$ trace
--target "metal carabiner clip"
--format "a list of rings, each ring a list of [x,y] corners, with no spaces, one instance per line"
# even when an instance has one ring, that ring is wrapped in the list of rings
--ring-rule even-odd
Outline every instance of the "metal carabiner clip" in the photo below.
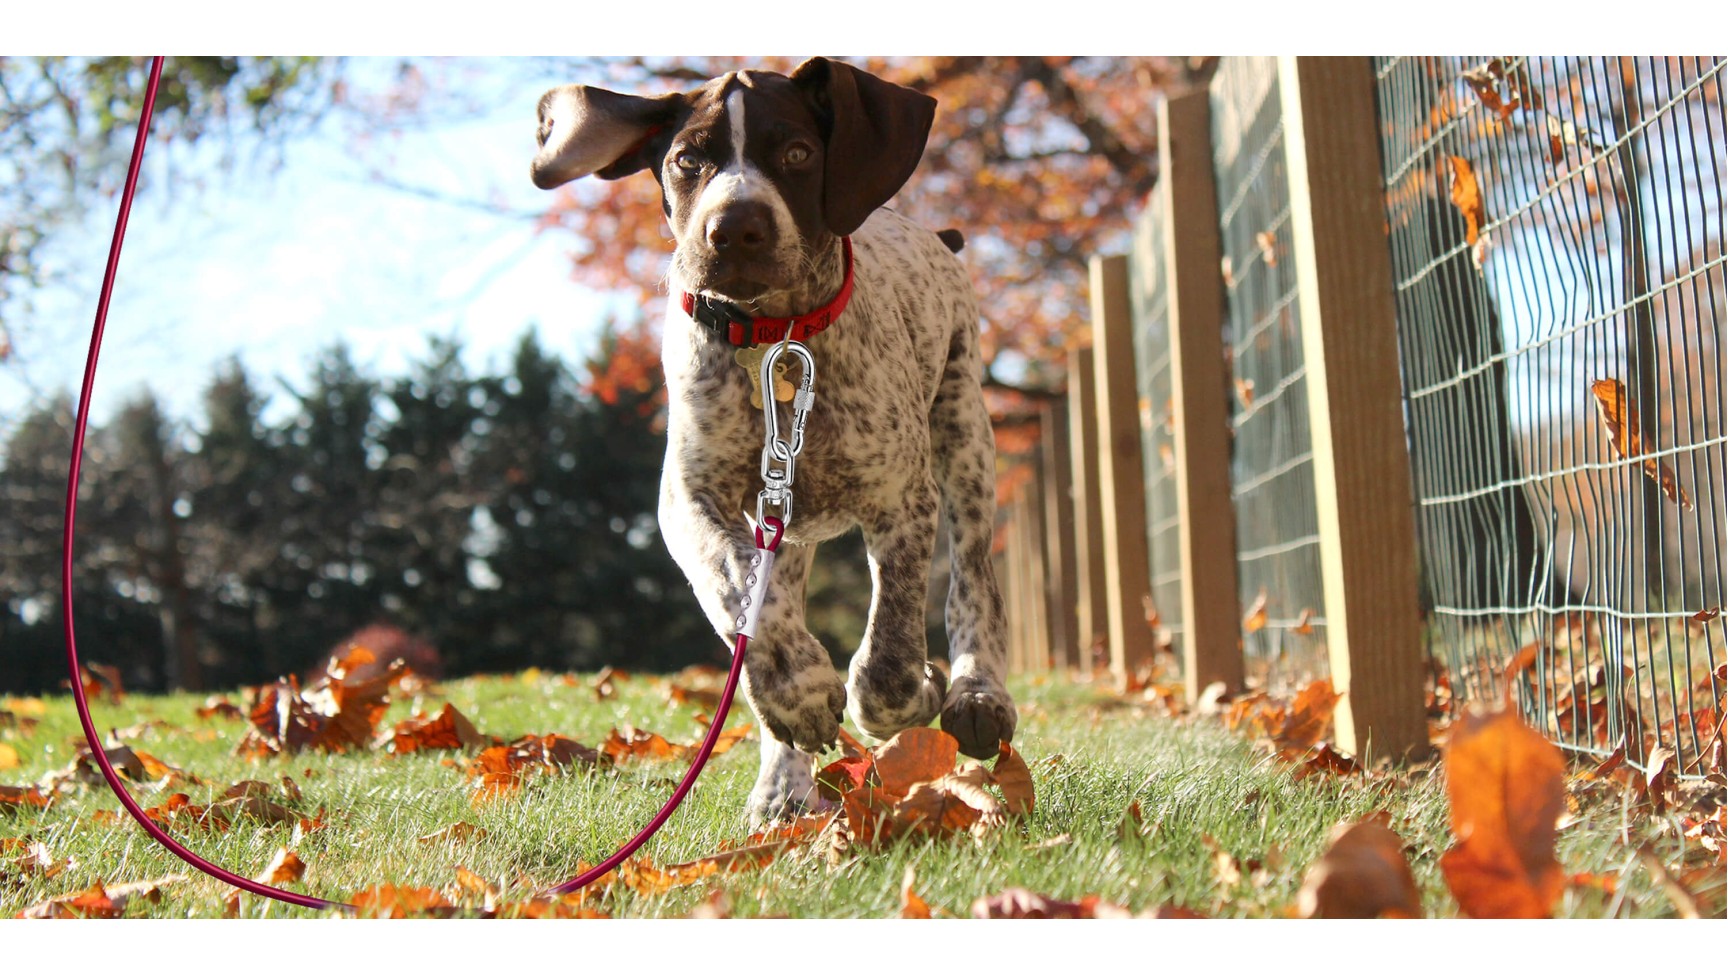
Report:
[[[775,400],[770,396],[763,396],[767,447],[772,450],[774,459],[790,463],[802,449],[805,426],[814,400],[815,362],[809,350],[803,343],[787,340],[773,346],[764,355],[760,365],[762,389],[769,390],[774,388],[774,367],[786,352],[790,352],[798,358],[803,366],[798,387],[793,398],[792,442],[788,445],[779,435],[779,422]]]

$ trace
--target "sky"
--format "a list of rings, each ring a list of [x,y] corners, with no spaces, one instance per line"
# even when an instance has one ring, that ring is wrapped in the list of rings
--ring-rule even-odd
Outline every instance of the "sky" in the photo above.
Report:
[[[436,85],[425,103],[432,122],[399,131],[356,133],[352,117],[335,117],[285,146],[277,165],[250,139],[191,147],[159,141],[151,143],[126,238],[92,400],[92,418],[99,423],[146,385],[156,389],[170,415],[193,419],[216,363],[235,355],[285,409],[279,379],[298,384],[313,353],[340,340],[349,344],[359,365],[377,375],[396,375],[425,350],[427,333],[461,338],[470,369],[502,366],[522,331],[534,324],[544,346],[577,361],[589,350],[605,313],[632,314],[619,297],[596,293],[569,281],[568,235],[536,232],[531,217],[551,201],[528,181],[538,96],[547,88],[573,79],[537,75],[529,63],[491,60],[434,66],[428,74],[458,74],[463,88],[448,98],[478,104],[474,110],[442,104]],[[34,323],[17,343],[37,392],[78,389],[118,198],[93,202],[88,220],[62,234],[51,254],[59,284],[36,293]],[[0,373],[0,415],[16,416],[33,394],[16,376]],[[396,61],[350,61],[351,77],[375,79]],[[215,157],[223,148],[236,158],[226,166]]]

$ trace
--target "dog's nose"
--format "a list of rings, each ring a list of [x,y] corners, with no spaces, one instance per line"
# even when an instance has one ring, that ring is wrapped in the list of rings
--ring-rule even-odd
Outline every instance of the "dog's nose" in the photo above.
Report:
[[[772,242],[772,218],[767,206],[753,201],[741,201],[712,216],[706,224],[706,235],[709,245],[718,253],[727,253],[735,256],[746,255],[766,249]]]

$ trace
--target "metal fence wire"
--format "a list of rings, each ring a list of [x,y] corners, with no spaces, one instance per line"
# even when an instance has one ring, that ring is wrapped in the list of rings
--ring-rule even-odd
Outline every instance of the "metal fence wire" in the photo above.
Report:
[[[1477,58],[1376,58],[1378,111],[1429,644],[1441,691],[1461,700],[1503,694],[1508,659],[1534,659],[1516,679],[1526,716],[1566,748],[1604,756],[1618,749],[1643,768],[1663,759],[1690,771],[1720,742],[1725,672],[1724,569],[1728,426],[1724,402],[1725,204],[1724,58]],[[1237,339],[1238,370],[1256,365],[1244,353],[1257,337],[1245,331]],[[1252,419],[1240,425],[1238,452],[1260,449],[1246,436]],[[1242,279],[1243,241],[1227,234]]]
[[[1221,64],[1210,91],[1226,308],[1225,343],[1233,374],[1232,494],[1237,516],[1238,573],[1248,674],[1275,685],[1283,679],[1326,674],[1325,626],[1307,396],[1293,262],[1287,259],[1291,243],[1289,190],[1276,60],[1269,58],[1227,58]]]
[[[1158,638],[1178,645],[1185,637],[1181,583],[1180,523],[1175,472],[1175,441],[1168,269],[1163,259],[1166,219],[1162,194],[1153,194],[1135,229],[1129,269],[1129,290],[1132,300],[1136,370],[1151,577],[1148,619],[1159,629]]]

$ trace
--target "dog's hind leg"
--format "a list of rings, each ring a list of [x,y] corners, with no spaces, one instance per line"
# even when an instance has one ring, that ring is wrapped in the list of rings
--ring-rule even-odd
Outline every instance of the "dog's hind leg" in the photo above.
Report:
[[[978,759],[996,756],[1000,742],[1012,739],[1018,716],[1004,683],[1007,655],[1004,603],[995,574],[992,553],[995,511],[995,461],[993,433],[980,387],[981,366],[975,326],[957,328],[931,413],[932,455],[951,532],[951,581],[944,614],[950,645],[951,685],[941,712],[941,727],[957,739],[963,752]]]
[[[873,594],[864,640],[851,662],[848,686],[848,711],[858,727],[873,737],[886,738],[907,727],[927,725],[943,705],[947,687],[943,674],[928,664],[925,619],[929,569],[934,549],[938,491],[927,473],[917,479],[901,505],[865,526]]]

